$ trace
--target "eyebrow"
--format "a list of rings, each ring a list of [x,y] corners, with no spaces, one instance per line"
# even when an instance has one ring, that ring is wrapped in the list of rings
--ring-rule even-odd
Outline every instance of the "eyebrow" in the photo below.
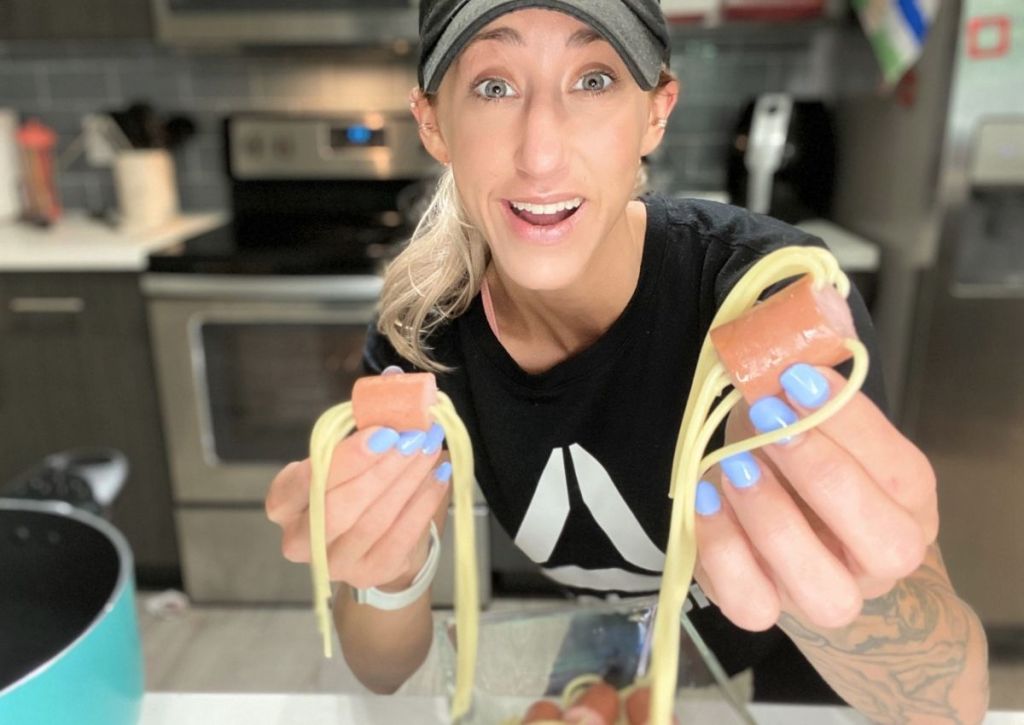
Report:
[[[502,26],[478,34],[470,41],[470,45],[479,41],[492,40],[519,46],[525,46],[526,44],[522,37],[515,29],[506,26]],[[566,47],[573,48],[583,47],[592,42],[604,40],[603,36],[590,27],[577,30],[567,40]]]

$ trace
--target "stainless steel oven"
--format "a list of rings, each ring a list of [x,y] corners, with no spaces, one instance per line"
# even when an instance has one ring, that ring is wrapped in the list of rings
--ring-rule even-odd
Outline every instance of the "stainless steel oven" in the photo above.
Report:
[[[353,381],[362,374],[362,345],[380,287],[379,277],[358,275],[283,277],[147,274],[142,286],[149,299],[150,325],[170,463],[175,513],[186,590],[196,601],[307,602],[311,595],[309,570],[281,558],[279,530],[265,519],[262,503],[271,479],[284,463],[307,456],[309,432],[319,413],[349,396]],[[435,588],[435,604],[451,603],[451,530],[445,534],[445,561]],[[476,512],[481,581],[489,582],[487,508],[481,505]]]
[[[309,434],[319,413],[350,396],[353,381],[362,373],[362,347],[380,290],[382,265],[407,238],[431,184],[429,157],[415,150],[415,123],[411,119],[369,112],[330,116],[240,113],[224,121],[226,175],[231,185],[231,223],[151,255],[142,285],[147,298],[184,581],[188,593],[199,602],[308,602],[311,595],[309,568],[287,562],[280,553],[280,531],[264,517],[263,502],[270,481],[283,464],[307,456]],[[489,515],[478,493],[477,531],[483,602],[490,598]],[[453,601],[450,528],[434,594],[437,605]]]

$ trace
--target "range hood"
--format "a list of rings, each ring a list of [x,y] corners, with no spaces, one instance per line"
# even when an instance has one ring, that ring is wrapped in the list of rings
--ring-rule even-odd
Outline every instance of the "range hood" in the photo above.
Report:
[[[406,45],[417,42],[418,0],[152,0],[157,39],[165,44],[197,46],[334,45],[363,45],[384,46],[396,43]]]

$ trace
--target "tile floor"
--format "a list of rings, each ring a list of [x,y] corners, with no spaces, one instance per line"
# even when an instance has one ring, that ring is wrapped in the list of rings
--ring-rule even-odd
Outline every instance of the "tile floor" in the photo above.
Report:
[[[153,595],[144,592],[139,595],[139,619],[146,665],[147,689],[151,691],[224,692],[365,692],[339,656],[329,660],[319,656],[320,643],[312,615],[307,608],[212,607],[208,606],[189,607],[174,616],[159,616],[149,613],[146,605]],[[991,669],[992,709],[1024,711],[1024,661],[993,663]],[[402,689],[409,694],[428,694],[440,691],[438,662],[433,652],[424,666]],[[513,607],[551,607],[551,600],[524,601],[506,600],[493,603],[492,611]],[[734,684],[740,694],[749,693],[749,678],[741,675]]]

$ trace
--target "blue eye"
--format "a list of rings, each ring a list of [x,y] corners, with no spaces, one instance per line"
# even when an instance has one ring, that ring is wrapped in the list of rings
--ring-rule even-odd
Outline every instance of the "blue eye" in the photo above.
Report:
[[[492,78],[484,81],[473,88],[474,92],[479,96],[485,100],[498,100],[503,98],[514,97],[514,93],[510,84],[502,79],[496,78]]]
[[[599,93],[607,90],[615,81],[614,77],[609,73],[597,71],[592,71],[583,75],[574,87],[574,90],[581,90],[595,93]]]

